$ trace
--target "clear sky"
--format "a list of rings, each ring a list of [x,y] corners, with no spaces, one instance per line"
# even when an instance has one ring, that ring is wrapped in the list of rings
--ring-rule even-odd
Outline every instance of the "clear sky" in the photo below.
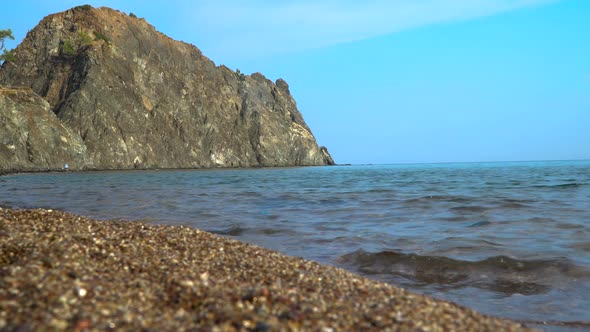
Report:
[[[195,45],[217,64],[223,64],[246,73],[261,72],[270,79],[284,78],[289,84],[300,109],[320,144],[327,146],[337,163],[378,163],[590,159],[590,0],[327,0],[323,1],[309,0],[196,0],[174,1],[137,0],[119,1],[19,0],[5,2],[0,9],[0,29],[12,28],[17,40],[8,44],[11,49],[46,15],[86,3],[96,6],[107,6],[144,17],[160,31],[172,37]]]

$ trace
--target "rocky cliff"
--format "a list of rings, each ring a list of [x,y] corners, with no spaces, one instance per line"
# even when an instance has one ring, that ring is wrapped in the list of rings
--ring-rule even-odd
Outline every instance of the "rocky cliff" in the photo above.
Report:
[[[260,74],[244,75],[222,66],[217,66],[192,45],[173,40],[158,32],[144,20],[107,8],[82,6],[44,18],[14,51],[15,61],[5,63],[0,70],[0,85],[27,87],[46,100],[48,105],[35,98],[35,110],[29,114],[44,114],[32,122],[12,120],[29,110],[28,106],[6,96],[0,110],[10,123],[16,121],[19,125],[5,126],[0,134],[0,167],[52,167],[68,160],[73,168],[98,168],[103,169],[282,166],[334,164],[326,149],[319,146],[297,107],[286,82],[280,79],[273,83]],[[28,130],[31,123],[41,124],[53,130],[39,132],[43,139],[28,144],[56,159],[31,157],[31,152],[7,138]],[[62,149],[63,155],[53,155],[54,149]],[[67,139],[55,141],[58,136]]]

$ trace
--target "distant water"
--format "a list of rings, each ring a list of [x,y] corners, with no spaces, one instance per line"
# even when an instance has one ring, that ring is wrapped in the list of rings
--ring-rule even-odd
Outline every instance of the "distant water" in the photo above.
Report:
[[[465,305],[486,313],[524,321],[549,322],[546,326],[534,325],[557,331],[590,329],[590,161],[563,162],[473,163],[227,170],[134,171],[11,175],[0,178],[0,205],[22,208],[50,207],[98,218],[139,220],[157,223],[192,226],[294,255],[342,267],[363,275]]]

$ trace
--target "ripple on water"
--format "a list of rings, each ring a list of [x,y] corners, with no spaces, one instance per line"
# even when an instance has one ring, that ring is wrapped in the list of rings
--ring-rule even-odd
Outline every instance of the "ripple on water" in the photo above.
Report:
[[[449,208],[449,210],[455,213],[461,214],[466,213],[481,213],[485,212],[489,209],[483,206],[473,205],[467,205],[465,206],[457,206]]]
[[[539,224],[552,224],[556,223],[556,220],[551,218],[543,217],[532,217],[534,218],[529,218],[525,220],[527,222]]]
[[[476,222],[467,226],[468,227],[472,228],[477,227],[483,227],[492,225],[492,222],[488,221],[478,221],[480,222]]]
[[[574,249],[583,251],[588,252],[590,252],[590,241],[584,241],[582,242],[576,242],[568,245],[568,247]]]
[[[555,223],[554,227],[559,229],[570,230],[579,230],[584,229],[587,227],[585,225],[574,223],[560,222],[556,224]]]
[[[494,256],[476,261],[467,261],[441,256],[431,256],[391,251],[369,252],[360,249],[337,258],[335,262],[368,275],[372,274],[399,276],[418,282],[430,284],[448,285],[454,288],[461,287],[476,287],[508,295],[514,294],[531,295],[545,293],[551,290],[555,281],[572,280],[579,278],[583,278],[590,281],[590,271],[566,259],[540,260],[521,260],[505,256]]]
[[[229,236],[239,236],[243,234],[247,231],[247,228],[243,227],[240,225],[230,225],[232,226],[226,228],[220,229],[209,229],[205,231],[215,234]]]
[[[401,165],[340,168],[303,168],[268,170],[122,172],[103,172],[12,176],[3,178],[0,187],[0,205],[19,208],[51,207],[99,218],[148,219],[172,224],[178,222],[292,254],[328,262],[360,248],[365,250],[370,259],[347,262],[351,270],[386,281],[400,283],[411,290],[428,292],[439,291],[444,297],[490,313],[500,313],[509,317],[541,317],[549,319],[585,319],[590,308],[590,282],[585,268],[590,268],[589,252],[590,188],[590,162],[431,165]],[[485,260],[496,257],[509,257],[524,264],[524,270],[502,268],[502,263]],[[534,301],[565,309],[558,312],[536,312]]]
[[[553,184],[541,185],[530,186],[533,188],[554,189],[569,189],[582,187],[588,185],[588,183],[561,183],[557,184]]]
[[[527,204],[526,204],[519,202],[500,202],[499,207],[499,208],[504,209],[521,209],[528,208],[531,207]]]
[[[462,196],[440,195],[428,195],[426,196],[415,197],[404,200],[404,203],[408,204],[425,203],[440,202],[461,203],[465,204],[470,203],[474,200],[469,197]]]
[[[392,194],[397,192],[396,190],[389,188],[373,188],[365,191],[366,193],[375,194]]]
[[[273,228],[259,228],[254,231],[255,234],[270,235],[277,235],[279,234],[284,235],[293,235],[297,234],[297,232],[291,229]]]

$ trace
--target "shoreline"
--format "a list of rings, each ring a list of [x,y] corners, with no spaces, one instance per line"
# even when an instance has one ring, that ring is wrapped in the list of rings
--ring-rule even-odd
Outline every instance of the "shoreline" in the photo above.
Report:
[[[107,329],[136,330],[144,328],[159,330],[177,330],[200,329],[225,331],[240,330],[272,331],[277,330],[318,330],[329,331],[362,330],[513,331],[528,330],[522,324],[485,315],[456,304],[413,293],[391,285],[367,279],[341,269],[294,257],[184,226],[163,226],[131,221],[99,221],[55,210],[16,210],[0,208],[0,298],[0,330],[100,330]]]
[[[0,170],[0,177],[9,175],[30,174],[42,174],[65,173],[81,173],[104,172],[122,172],[145,171],[199,171],[222,170],[244,170],[267,169],[283,169],[298,168],[321,167],[351,166],[347,164],[336,164],[334,165],[301,165],[279,166],[262,166],[240,167],[225,167],[221,166],[217,167],[204,167],[196,168],[192,167],[182,168],[123,168],[109,169],[107,168],[103,169],[99,168],[73,169],[39,169],[17,170]]]

